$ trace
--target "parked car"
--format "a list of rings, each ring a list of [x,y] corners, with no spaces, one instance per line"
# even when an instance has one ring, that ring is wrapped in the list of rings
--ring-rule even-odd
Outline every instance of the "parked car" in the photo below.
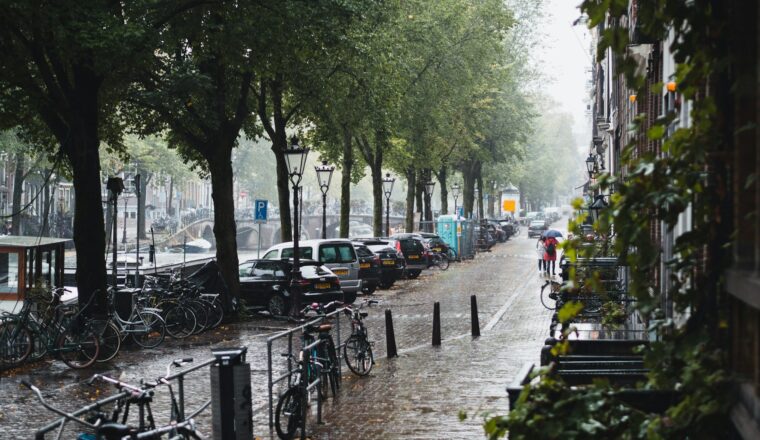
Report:
[[[431,251],[448,254],[449,246],[438,234],[427,232],[416,232],[426,243]]]
[[[427,260],[425,246],[420,235],[410,233],[401,233],[389,237],[397,240],[397,250],[401,251],[405,260],[405,273],[407,277],[412,279],[416,278],[420,275],[421,271],[427,268]]]
[[[397,248],[397,240],[386,238],[359,238],[355,241],[366,245],[373,253],[379,257],[381,270],[380,279],[378,286],[382,289],[388,289],[399,279],[403,276],[405,268],[405,262],[403,254]]]
[[[474,235],[477,249],[483,251],[488,250],[496,243],[496,239],[489,229],[487,224],[485,225],[476,225],[473,230]]]
[[[345,294],[345,302],[350,303],[354,302],[358,293],[361,289],[362,282],[359,276],[360,263],[352,242],[347,239],[313,239],[299,242],[299,257],[305,259],[313,259],[326,266],[336,275],[340,278],[341,288]],[[293,257],[293,242],[286,242],[272,246],[265,253],[262,259],[275,260],[289,259]]]
[[[528,230],[528,237],[530,238],[536,236],[541,236],[542,233],[548,229],[548,226],[543,218],[538,220],[533,220],[530,224]]]
[[[497,242],[503,242],[501,243],[508,241],[509,235],[504,229],[501,225],[498,220],[492,219],[486,219],[488,231],[493,235]]]
[[[240,287],[241,298],[249,308],[264,309],[274,316],[281,316],[288,315],[293,302],[291,291],[293,260],[247,260],[239,265]],[[302,280],[300,284],[303,305],[314,302],[327,303],[337,300],[342,302],[345,297],[340,285],[340,279],[328,268],[312,260],[299,260],[299,268]]]
[[[381,276],[381,259],[369,248],[361,242],[354,242],[353,244],[356,252],[359,258],[360,267],[359,272],[359,277],[362,281],[362,292],[365,294],[372,294],[377,288],[380,282]]]

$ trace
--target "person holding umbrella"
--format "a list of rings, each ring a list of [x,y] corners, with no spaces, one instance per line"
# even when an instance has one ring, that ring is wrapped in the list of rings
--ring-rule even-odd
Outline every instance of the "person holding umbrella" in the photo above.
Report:
[[[547,276],[550,275],[550,267],[551,269],[551,276],[555,276],[556,271],[557,247],[559,243],[557,239],[558,237],[562,237],[562,235],[558,230],[550,229],[543,233],[545,252],[544,258],[545,270]]]

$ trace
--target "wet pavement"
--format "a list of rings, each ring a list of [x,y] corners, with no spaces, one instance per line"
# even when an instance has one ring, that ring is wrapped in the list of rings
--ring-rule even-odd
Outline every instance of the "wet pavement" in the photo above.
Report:
[[[343,385],[338,396],[324,402],[322,425],[316,424],[316,413],[308,420],[311,439],[397,439],[484,438],[482,426],[485,414],[506,413],[508,406],[505,388],[525,361],[538,362],[540,348],[547,335],[551,314],[540,305],[538,294],[543,279],[537,272],[534,239],[528,239],[524,227],[522,234],[477,255],[475,259],[453,264],[448,271],[425,271],[418,279],[400,281],[389,290],[376,292],[372,297],[383,302],[370,310],[366,320],[377,361],[369,377],[357,378],[343,367]],[[90,385],[82,383],[95,373],[106,374],[131,383],[154,379],[165,372],[166,364],[176,358],[192,357],[198,362],[211,357],[210,348],[247,346],[253,392],[254,432],[257,437],[275,438],[268,426],[267,361],[267,337],[294,325],[262,315],[246,322],[223,326],[210,332],[181,341],[169,340],[156,350],[124,350],[113,362],[83,371],[70,370],[59,361],[49,360],[4,373],[0,379],[0,438],[33,438],[34,429],[54,419],[19,382],[23,379],[29,380],[42,389],[51,403],[68,411],[115,391],[103,383]],[[186,378],[186,413],[209,398],[209,371],[204,367]],[[399,358],[386,359],[384,309],[392,310]],[[158,390],[153,406],[157,424],[169,418],[168,392]],[[441,347],[431,346],[433,302],[441,303]],[[470,335],[470,295],[476,295],[482,336],[474,340]],[[287,350],[286,338],[273,343],[273,367],[275,376],[284,372],[286,363],[278,354]],[[210,409],[196,417],[200,431],[210,437],[211,430]],[[350,331],[348,320],[341,319],[341,335],[344,339]],[[464,422],[459,419],[460,411],[468,414]]]

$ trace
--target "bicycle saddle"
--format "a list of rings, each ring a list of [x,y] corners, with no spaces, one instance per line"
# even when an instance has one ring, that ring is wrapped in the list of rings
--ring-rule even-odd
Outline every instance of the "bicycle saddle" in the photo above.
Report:
[[[368,312],[360,312],[360,316],[363,318],[366,318],[368,316]]]

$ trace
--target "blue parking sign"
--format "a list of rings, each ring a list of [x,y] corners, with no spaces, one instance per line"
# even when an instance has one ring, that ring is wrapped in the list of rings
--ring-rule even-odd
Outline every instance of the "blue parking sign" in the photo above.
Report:
[[[254,217],[255,223],[267,223],[267,216],[268,200],[255,200],[254,207]]]

